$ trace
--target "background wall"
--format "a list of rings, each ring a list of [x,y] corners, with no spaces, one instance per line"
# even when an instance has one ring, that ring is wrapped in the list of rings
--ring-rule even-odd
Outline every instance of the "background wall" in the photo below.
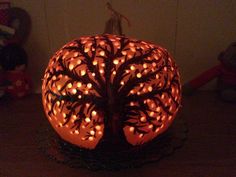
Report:
[[[183,84],[201,72],[218,63],[217,58],[219,52],[225,49],[231,42],[236,40],[236,1],[232,0],[209,0],[207,1],[195,0],[111,0],[110,1],[114,8],[130,19],[132,26],[128,29],[127,24],[123,24],[124,31],[126,35],[131,37],[145,40],[159,44],[166,48],[171,52],[180,68]],[[29,56],[29,71],[34,81],[35,92],[40,92],[41,88],[41,79],[50,57],[65,43],[77,37],[84,35],[91,35],[103,32],[105,22],[109,17],[109,13],[105,5],[108,0],[15,0],[11,0],[13,6],[21,7],[29,13],[32,19],[32,30],[29,38],[25,46],[25,48]],[[210,86],[207,88],[212,88],[215,86]]]

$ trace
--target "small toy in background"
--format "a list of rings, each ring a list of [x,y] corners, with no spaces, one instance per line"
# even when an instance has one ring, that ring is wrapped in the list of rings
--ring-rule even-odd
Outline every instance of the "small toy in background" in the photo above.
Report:
[[[31,83],[29,75],[26,74],[26,69],[28,61],[27,55],[25,51],[22,47],[29,35],[31,27],[31,20],[29,14],[23,9],[16,7],[11,7],[10,0],[0,0],[0,98],[6,95],[10,95],[11,97],[20,98],[24,96],[29,94],[31,89]]]
[[[27,65],[28,61],[27,55],[24,49],[18,45],[16,44],[10,44],[6,46],[5,46],[1,49],[0,56],[0,65],[1,65],[4,72],[3,77],[2,91],[8,96],[10,96],[14,98],[20,98],[25,96],[29,94],[31,90],[31,80],[29,76],[26,72]]]
[[[232,42],[227,49],[219,54],[218,59],[220,62],[220,64],[204,72],[184,85],[183,88],[183,94],[185,95],[189,95],[193,94],[195,90],[204,85],[211,80],[215,78],[217,78],[217,84],[220,96],[222,100],[233,103],[236,103],[236,42]]]
[[[15,33],[15,29],[9,26],[10,16],[10,2],[7,0],[1,0],[0,3],[0,46],[4,46],[5,41],[10,39]]]
[[[8,1],[0,1],[0,50],[3,45],[4,47],[4,41],[11,36],[12,32],[15,33],[10,29],[13,29],[8,27],[9,21],[9,14],[10,2]],[[2,98],[5,94],[4,88],[5,88],[4,72],[1,66],[0,67],[0,98]]]
[[[9,10],[9,27],[14,29],[15,31],[11,38],[5,40],[4,43],[6,45],[12,43],[16,43],[22,46],[26,41],[28,38],[31,28],[31,20],[29,15],[25,10],[18,7],[11,7]]]

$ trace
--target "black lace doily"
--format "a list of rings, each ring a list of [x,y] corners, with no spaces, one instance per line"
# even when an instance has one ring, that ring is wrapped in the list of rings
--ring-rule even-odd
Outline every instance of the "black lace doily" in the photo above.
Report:
[[[139,167],[147,163],[159,161],[162,158],[173,153],[176,149],[181,147],[184,143],[187,136],[187,127],[184,121],[181,117],[178,117],[167,131],[160,136],[149,143],[146,144],[139,147],[136,147],[125,149],[118,151],[111,148],[91,150],[87,150],[79,148],[76,146],[67,143],[61,140],[56,133],[50,126],[49,124],[42,125],[40,130],[38,132],[38,137],[40,149],[42,149],[45,154],[52,159],[53,159],[60,163],[63,163],[75,168],[87,168],[91,170],[117,170],[127,168]]]

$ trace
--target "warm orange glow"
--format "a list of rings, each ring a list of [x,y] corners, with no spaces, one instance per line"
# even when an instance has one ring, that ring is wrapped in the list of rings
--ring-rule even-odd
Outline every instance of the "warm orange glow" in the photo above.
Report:
[[[82,83],[80,82],[79,83],[78,81],[77,86],[79,89],[82,85]]]
[[[81,76],[83,76],[87,73],[86,72],[85,70],[81,70]]]
[[[101,126],[97,125],[96,127],[95,125],[96,130],[101,130]]]
[[[124,55],[127,55],[127,52],[125,51],[120,52]]]
[[[85,48],[84,52],[86,53],[89,52],[89,48]]]
[[[89,117],[86,117],[85,120],[85,122],[89,123],[91,121]]]
[[[144,116],[140,118],[141,123],[142,122],[146,122],[146,116],[145,118]]]
[[[135,70],[135,68],[132,64],[130,67],[131,70]]]
[[[119,62],[118,60],[114,60],[113,62],[116,66]]]
[[[67,86],[68,88],[72,88],[72,84],[70,82]]]
[[[71,65],[70,63],[69,68],[71,71],[74,67],[74,65],[72,64]]]
[[[117,129],[112,129],[114,125],[113,119],[119,120],[126,142],[133,145],[143,144],[150,141],[168,129],[175,117],[180,107],[181,95],[181,87],[178,69],[170,55],[166,50],[159,46],[150,43],[121,36],[109,35],[101,35],[82,37],[63,46],[50,60],[43,79],[42,94],[43,103],[47,118],[52,126],[62,139],[80,147],[90,149],[94,149],[101,140],[106,133],[114,133]],[[113,131],[105,131],[105,127],[113,125],[109,128]],[[123,115],[118,118],[114,115]],[[106,113],[109,109],[109,115]]]
[[[76,94],[77,92],[76,88],[75,90],[74,88],[72,91],[73,94]]]
[[[95,131],[93,130],[91,130],[90,133],[91,135],[95,135]]]
[[[101,56],[105,56],[105,53],[106,52],[102,51],[99,53]]]
[[[141,72],[140,74],[139,72],[136,76],[138,77],[136,78],[141,78],[142,76]]]
[[[90,90],[92,88],[92,84],[90,83],[88,83],[87,86]]]
[[[129,129],[131,133],[132,132],[134,131],[134,127],[130,127]]]
[[[151,85],[150,87],[149,85],[148,90],[150,92],[153,90]]]
[[[95,140],[94,139],[94,137],[90,136],[88,140],[91,141]]]
[[[93,62],[93,65],[97,65],[98,63],[95,59]]]
[[[96,116],[97,114],[97,112],[96,111],[92,111],[92,116]]]

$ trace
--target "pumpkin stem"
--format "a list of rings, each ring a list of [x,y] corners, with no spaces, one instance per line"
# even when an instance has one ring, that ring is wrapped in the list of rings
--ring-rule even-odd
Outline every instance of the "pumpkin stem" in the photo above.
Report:
[[[111,4],[108,1],[106,4],[109,11],[110,11],[111,15],[111,16],[107,22],[106,21],[104,33],[111,34],[124,35],[122,29],[122,19],[124,19],[128,24],[128,26],[131,26],[130,23],[129,19],[120,13],[113,9]]]

